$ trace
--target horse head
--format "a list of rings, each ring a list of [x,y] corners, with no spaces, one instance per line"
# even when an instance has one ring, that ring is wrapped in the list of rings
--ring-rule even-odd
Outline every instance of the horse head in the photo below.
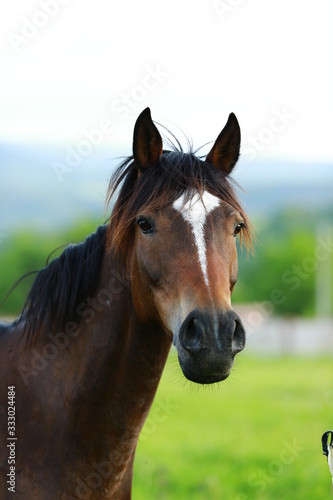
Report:
[[[236,236],[240,233],[249,240],[248,221],[233,191],[228,177],[237,161],[240,147],[240,130],[235,114],[231,115],[204,162],[191,153],[163,150],[161,135],[152,120],[148,107],[137,119],[134,130],[133,151],[133,161],[127,166],[126,177],[114,211],[113,236],[115,242],[119,236],[118,245],[120,252],[126,245],[131,248],[128,259],[131,272],[132,294],[135,311],[141,322],[148,324],[159,323],[172,340],[178,352],[179,363],[186,378],[197,383],[208,384],[223,380],[229,375],[235,356],[245,347],[245,332],[241,320],[231,307],[231,295],[237,279],[238,270]],[[123,239],[119,227],[123,226]]]

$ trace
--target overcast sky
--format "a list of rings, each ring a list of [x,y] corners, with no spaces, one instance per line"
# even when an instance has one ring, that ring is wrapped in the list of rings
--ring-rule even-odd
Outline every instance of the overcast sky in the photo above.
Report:
[[[93,130],[101,129],[101,145],[128,153],[130,148],[134,121],[141,110],[150,105],[154,119],[177,131],[179,127],[191,135],[196,146],[215,139],[231,111],[235,112],[241,125],[243,154],[250,158],[255,156],[312,162],[333,162],[332,118],[333,114],[333,63],[333,4],[332,0],[219,0],[139,0],[112,1],[108,0],[17,0],[3,3],[0,8],[1,49],[0,108],[0,142],[15,141],[77,144]]]

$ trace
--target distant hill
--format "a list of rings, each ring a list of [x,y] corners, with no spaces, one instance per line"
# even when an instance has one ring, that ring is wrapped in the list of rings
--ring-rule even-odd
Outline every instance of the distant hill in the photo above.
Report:
[[[49,146],[34,144],[0,144],[0,234],[22,227],[27,226],[42,230],[51,226],[65,226],[82,217],[103,217],[105,208],[104,201],[110,175],[119,161],[119,156],[130,151],[111,151],[101,148],[91,148],[91,152],[85,156],[75,155],[75,146]],[[250,161],[241,159],[235,170],[234,178],[241,185],[245,192],[238,192],[251,218],[265,217],[272,213],[290,206],[302,207],[310,211],[320,211],[333,205],[333,165],[306,165],[275,160],[269,162],[258,159]]]
[[[326,164],[309,164],[295,163],[279,160],[264,161],[260,160],[246,161],[241,160],[234,176],[246,192],[240,194],[251,217],[266,217],[275,212],[294,207],[302,209],[306,212],[320,212],[333,209],[333,165]]]

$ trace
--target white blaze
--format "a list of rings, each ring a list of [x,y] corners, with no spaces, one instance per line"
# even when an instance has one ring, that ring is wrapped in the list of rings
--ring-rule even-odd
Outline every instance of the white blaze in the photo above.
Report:
[[[201,198],[198,192],[184,204],[186,198],[185,194],[181,195],[173,204],[173,208],[181,213],[185,221],[186,221],[190,224],[192,232],[194,236],[196,247],[197,247],[198,257],[206,286],[209,288],[207,269],[206,244],[205,239],[205,226],[207,215],[212,211],[220,204],[220,200],[215,196],[205,190]]]

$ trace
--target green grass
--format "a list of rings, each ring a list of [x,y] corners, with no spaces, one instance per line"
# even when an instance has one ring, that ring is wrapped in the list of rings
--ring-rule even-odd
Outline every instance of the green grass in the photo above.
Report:
[[[133,500],[179,500],[228,499],[237,500],[260,499],[327,499],[331,497],[331,478],[326,460],[321,451],[321,436],[323,432],[333,427],[333,361],[328,358],[256,358],[240,355],[229,379],[217,386],[199,387],[183,380],[174,351],[172,351],[166,367],[153,405],[139,441],[134,468]]]

